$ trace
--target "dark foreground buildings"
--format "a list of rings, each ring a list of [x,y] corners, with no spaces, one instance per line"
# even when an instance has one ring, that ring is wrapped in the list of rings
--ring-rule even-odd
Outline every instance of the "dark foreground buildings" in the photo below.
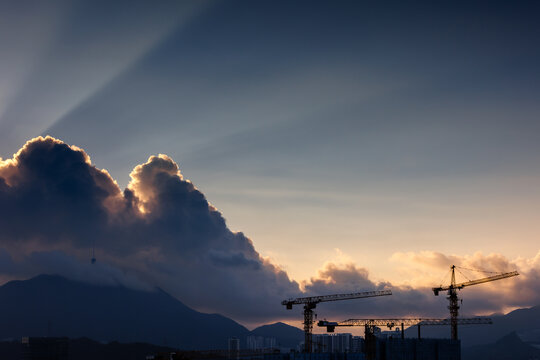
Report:
[[[69,339],[64,337],[60,338],[48,337],[24,337],[22,340],[22,360],[68,360],[69,350],[68,348],[69,344]]]
[[[387,339],[381,339],[377,341],[377,347],[374,359],[381,360],[461,360],[460,340],[440,339],[411,339],[389,338]]]
[[[379,338],[372,345],[366,347],[364,341],[360,346],[359,352],[324,352],[307,354],[302,353],[268,354],[264,356],[264,360],[460,360],[461,356],[460,341],[445,339]]]
[[[219,351],[189,352],[181,351],[171,352],[171,350],[144,347],[137,348],[140,344],[130,349],[124,348],[122,344],[114,343],[106,345],[95,343],[88,340],[95,347],[84,346],[84,354],[71,347],[69,338],[23,338],[21,350],[22,360],[53,360],[110,359],[119,360],[141,358],[151,359],[214,360],[376,360],[461,360],[460,341],[445,339],[422,339],[394,337],[376,337],[372,343],[367,346],[363,338],[353,337],[348,334],[338,334],[341,336],[321,337],[327,342],[326,351],[315,352],[311,353],[285,352],[279,353],[279,349],[274,349],[270,352],[243,350],[239,349],[239,339],[229,342],[229,348]],[[103,354],[99,355],[101,351],[92,351],[95,356],[87,356],[90,349],[98,350],[97,344]],[[153,356],[143,356],[149,354],[157,354]]]

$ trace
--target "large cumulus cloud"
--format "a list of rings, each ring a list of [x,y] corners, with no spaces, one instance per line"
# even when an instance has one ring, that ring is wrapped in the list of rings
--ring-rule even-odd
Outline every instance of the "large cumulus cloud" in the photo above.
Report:
[[[169,291],[188,304],[201,310],[218,311],[239,319],[264,319],[276,314],[281,299],[299,294],[298,284],[290,280],[285,272],[260,256],[249,239],[241,233],[231,232],[227,227],[224,218],[189,181],[184,179],[176,164],[166,155],[153,156],[133,170],[128,187],[122,192],[107,172],[92,166],[89,156],[82,150],[50,137],[30,140],[13,158],[0,162],[0,239],[5,259],[2,271],[2,277],[30,276],[42,272],[54,272],[86,280],[107,278],[132,286],[139,282],[159,286]],[[99,259],[95,267],[89,267],[90,251],[95,244]],[[75,269],[77,263],[86,270]],[[99,276],[91,272],[101,272]]]
[[[391,260],[406,270],[411,281],[407,284],[398,285],[383,281],[375,282],[370,277],[369,271],[350,261],[325,263],[316,275],[300,284],[289,278],[287,273],[257,252],[251,240],[242,233],[230,231],[222,215],[189,180],[184,179],[177,164],[165,155],[153,156],[132,171],[131,180],[126,189],[121,190],[108,173],[93,166],[88,155],[81,149],[50,137],[39,137],[30,141],[10,159],[0,161],[0,281],[28,277],[42,273],[55,273],[94,283],[120,284],[141,289],[163,288],[190,306],[203,311],[219,312],[244,322],[257,323],[279,319],[299,319],[301,310],[287,312],[280,304],[281,300],[292,296],[364,291],[392,288],[393,296],[319,305],[319,316],[335,319],[370,316],[446,316],[446,301],[443,296],[435,298],[430,289],[444,273],[450,264],[504,271],[517,268],[522,274],[517,281],[501,282],[468,290],[466,312],[470,314],[502,310],[506,307],[534,305],[540,303],[536,289],[540,283],[540,254],[532,259],[519,259],[511,261],[500,255],[460,257],[431,252],[394,254]],[[99,262],[90,265],[91,251],[95,245]]]

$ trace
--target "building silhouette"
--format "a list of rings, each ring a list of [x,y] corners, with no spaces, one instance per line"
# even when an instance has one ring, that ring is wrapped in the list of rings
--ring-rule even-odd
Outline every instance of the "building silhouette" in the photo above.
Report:
[[[237,337],[233,337],[228,339],[228,358],[231,359],[239,359],[240,353],[240,341]]]
[[[21,342],[22,344],[22,360],[68,360],[69,352],[69,339],[66,337],[54,338],[56,337],[23,337]]]

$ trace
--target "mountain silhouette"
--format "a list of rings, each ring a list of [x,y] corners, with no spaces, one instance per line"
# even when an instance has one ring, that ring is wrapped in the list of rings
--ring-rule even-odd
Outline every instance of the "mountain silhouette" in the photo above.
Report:
[[[238,337],[242,348],[246,346],[246,337],[250,335],[276,338],[277,346],[285,348],[295,348],[303,338],[302,330],[280,322],[262,326],[250,331],[240,324],[222,315],[201,313],[190,308],[161,289],[150,291],[136,290],[122,286],[96,285],[72,280],[56,275],[41,275],[27,280],[11,281],[0,287],[0,339],[19,339],[24,336],[36,337],[51,336],[63,336],[71,338],[87,338],[104,342],[116,341],[124,343],[141,342],[185,350],[227,349],[229,337]]]
[[[304,341],[304,332],[297,328],[286,324],[281,322],[277,322],[277,323],[266,325],[261,326],[251,331],[250,335],[266,337],[275,337],[278,347],[287,348],[295,348],[302,341]]]
[[[31,279],[22,281],[11,281],[0,287],[0,338],[19,338],[23,336],[66,336],[70,338],[87,337],[98,341],[143,342],[183,349],[226,349],[228,338],[233,337],[243,339],[250,333],[245,327],[230,319],[218,314],[206,314],[193,310],[162,290],[144,291],[131,289],[121,286],[104,286],[78,282],[54,275],[41,275]]]
[[[492,344],[474,346],[463,350],[462,359],[465,360],[521,360],[540,359],[540,349],[532,346],[522,341],[515,331],[503,337]]]

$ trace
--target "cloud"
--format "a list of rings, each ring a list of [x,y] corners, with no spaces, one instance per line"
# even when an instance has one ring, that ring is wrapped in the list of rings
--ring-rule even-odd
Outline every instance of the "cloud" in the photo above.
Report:
[[[411,283],[417,284],[417,288],[424,288],[428,290],[432,287],[449,284],[449,268],[452,264],[457,266],[456,281],[461,282],[482,278],[493,275],[492,272],[507,272],[517,270],[520,275],[516,277],[486,283],[464,288],[458,295],[463,298],[462,312],[472,314],[500,312],[514,308],[531,306],[540,304],[540,295],[537,290],[540,285],[540,252],[533,257],[526,259],[522,258],[510,259],[501,254],[492,253],[487,255],[477,252],[471,255],[460,256],[454,255],[449,256],[438,252],[428,251],[419,252],[395,253],[390,260],[400,265],[400,270],[405,272],[410,278]],[[439,303],[446,301],[441,299]]]
[[[326,262],[318,272],[317,276],[311,278],[309,282],[304,282],[303,286],[306,291],[312,293],[321,293],[321,291],[346,292],[353,292],[360,287],[371,290],[380,289],[384,287],[384,284],[377,285],[368,279],[369,273],[367,269],[357,267],[356,265],[350,262],[345,264],[337,264],[330,262]]]
[[[242,233],[230,231],[222,215],[189,180],[185,179],[176,163],[166,155],[151,156],[148,161],[133,168],[129,185],[122,191],[107,171],[92,166],[90,157],[81,149],[50,137],[38,137],[26,143],[12,158],[0,162],[0,280],[26,278],[43,273],[54,273],[94,283],[117,284],[147,290],[156,286],[164,289],[188,305],[201,311],[218,312],[244,322],[257,323],[280,319],[298,319],[298,311],[286,311],[279,303],[288,297],[392,289],[392,296],[322,304],[318,306],[319,315],[337,320],[350,317],[382,316],[447,316],[445,296],[435,297],[431,291],[451,264],[471,269],[481,268],[493,271],[519,270],[522,274],[518,278],[467,288],[463,310],[467,314],[501,311],[508,307],[527,306],[540,303],[537,287],[540,282],[540,252],[535,258],[510,260],[499,254],[483,255],[479,253],[463,257],[426,251],[417,253],[395,253],[390,260],[412,280],[404,285],[372,280],[368,270],[354,263],[348,255],[339,251],[334,261],[326,262],[314,277],[300,283],[290,279],[285,271],[257,252],[252,241]],[[98,260],[93,266],[89,263],[94,245]]]
[[[58,274],[67,275],[72,279],[86,282],[94,284],[115,286],[120,285],[136,289],[147,291],[155,289],[148,284],[141,281],[128,272],[124,272],[105,263],[100,262],[93,264],[89,262],[82,262],[75,258],[60,251],[33,252],[16,260],[14,260],[8,252],[4,250],[0,250],[0,273],[3,279],[17,278],[34,276],[36,274]]]
[[[29,276],[51,271],[79,279],[87,277],[96,282],[96,276],[85,271],[73,270],[76,262],[88,263],[90,250],[95,243],[98,255],[98,264],[106,263],[111,271],[111,278],[126,282],[120,274],[127,274],[138,281],[164,288],[188,304],[201,310],[216,311],[241,319],[266,317],[280,309],[280,300],[300,292],[297,283],[289,279],[286,273],[260,256],[249,239],[243,234],[230,231],[219,211],[209,204],[204,195],[190,182],[184,179],[176,164],[166,155],[153,156],[133,170],[128,187],[122,192],[107,172],[93,167],[89,157],[83,150],[50,137],[40,137],[29,141],[13,158],[0,162],[1,244],[12,260],[11,275],[16,276]],[[40,258],[42,266],[28,266]]]
[[[107,205],[115,199],[120,199],[121,193],[107,173],[90,165],[90,159],[81,149],[69,146],[53,138],[38,138],[29,142],[11,159],[3,161],[0,165],[0,192],[2,223],[2,241],[5,245],[21,247],[33,243],[37,246],[71,246],[75,248],[87,247],[91,245],[94,234],[107,223],[108,214]]]
[[[448,317],[446,293],[435,296],[431,288],[441,285],[448,285],[450,281],[449,269],[451,265],[459,266],[455,281],[460,282],[487,277],[497,273],[518,270],[519,276],[467,287],[458,292],[458,296],[463,300],[460,311],[461,316],[487,315],[540,304],[540,295],[537,290],[540,286],[540,252],[532,258],[511,260],[500,254],[491,254],[485,255],[480,252],[465,256],[447,255],[432,251],[394,253],[389,260],[398,265],[397,270],[407,275],[410,280],[404,283],[376,282],[370,279],[369,271],[349,261],[325,263],[316,276],[301,284],[308,294],[327,294],[374,290],[391,289],[394,295],[382,297],[324,304],[318,306],[320,314],[335,320],[351,317],[359,318],[368,317]]]
[[[371,317],[412,316],[444,316],[440,310],[436,307],[429,291],[425,288],[415,289],[409,286],[400,286],[383,281],[375,282],[370,279],[368,270],[360,267],[351,262],[345,262],[339,263],[327,262],[318,272],[317,276],[313,277],[308,281],[302,283],[303,288],[309,295],[341,293],[347,293],[391,289],[393,295],[331,303],[319,304],[320,313],[335,320],[341,320],[346,317],[359,318]]]

